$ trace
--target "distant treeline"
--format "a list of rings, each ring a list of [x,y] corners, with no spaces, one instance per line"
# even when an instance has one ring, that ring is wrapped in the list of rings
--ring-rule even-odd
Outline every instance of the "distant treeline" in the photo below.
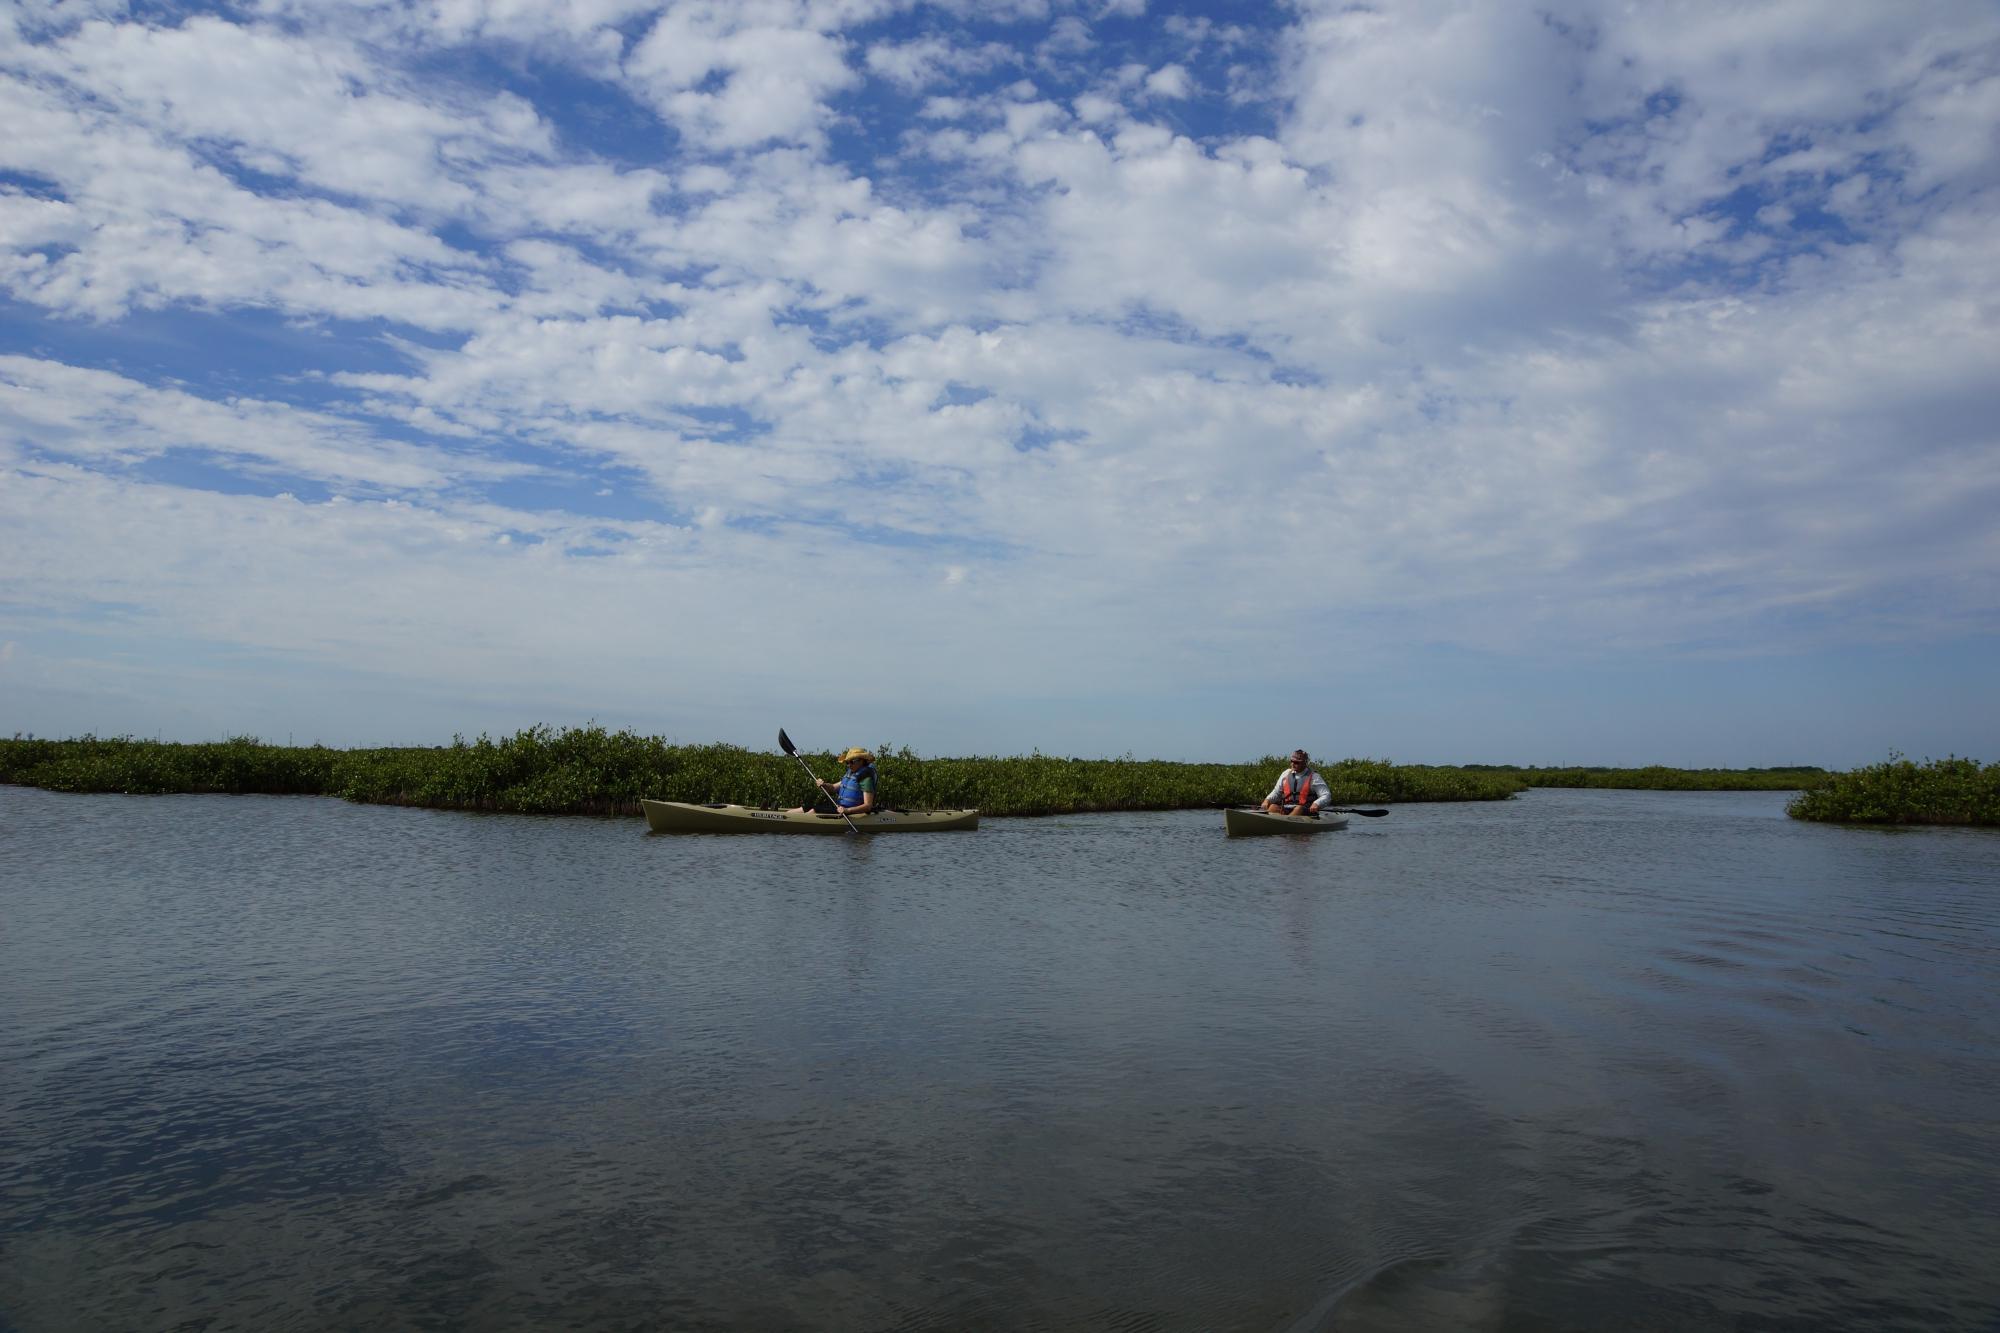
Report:
[[[1732,769],[1681,769],[1655,765],[1636,768],[1589,766],[1551,767],[1471,764],[1460,766],[1464,772],[1513,777],[1524,787],[1665,790],[1797,790],[1813,788],[1827,781],[1830,775],[1824,768],[1810,766]]]
[[[563,729],[535,727],[503,739],[460,740],[449,746],[354,749],[265,745],[251,736],[198,745],[116,738],[0,740],[0,781],[74,792],[326,794],[359,802],[544,814],[637,814],[641,798],[776,807],[803,803],[813,792],[799,764],[785,755],[720,744],[688,745],[592,726]],[[994,815],[1034,815],[1094,811],[1212,808],[1261,800],[1284,762],[1275,756],[1238,764],[1198,764],[1129,759],[1079,759],[1048,756],[923,758],[904,748],[881,747],[879,767],[885,803],[901,808],[977,808]],[[1520,784],[1504,776],[1352,758],[1319,767],[1338,803],[1502,800],[1520,790]],[[840,770],[831,753],[805,755],[818,777],[836,777]]]
[[[1956,825],[2000,827],[2000,764],[1982,765],[1974,759],[1953,757],[1916,763],[1897,755],[1888,761],[1831,776],[1826,783],[1805,792],[1787,807],[1793,818],[1840,823]]]

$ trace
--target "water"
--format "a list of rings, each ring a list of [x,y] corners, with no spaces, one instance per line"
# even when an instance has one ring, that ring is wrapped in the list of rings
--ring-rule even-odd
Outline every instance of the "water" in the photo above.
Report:
[[[555,820],[361,807],[315,798],[79,797],[0,787],[0,1328],[1153,1329],[1159,1330],[2000,1328],[2000,835],[1960,831],[1870,832],[1789,822],[1781,795],[1537,791],[1507,804],[1413,806],[1320,838],[1225,840],[1214,812],[990,822],[976,834],[844,839],[649,837],[640,821]]]

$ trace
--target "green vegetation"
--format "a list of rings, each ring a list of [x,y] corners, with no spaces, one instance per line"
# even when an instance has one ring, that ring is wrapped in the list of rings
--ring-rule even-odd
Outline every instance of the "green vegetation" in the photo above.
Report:
[[[1953,757],[1919,763],[1894,755],[1889,761],[1832,776],[1826,784],[1805,792],[1787,806],[1789,815],[1804,820],[1847,823],[2000,826],[2000,764],[1982,765],[1973,759]]]
[[[1089,811],[1212,808],[1253,803],[1267,792],[1286,761],[1272,756],[1244,764],[1195,764],[1160,761],[1067,759],[1036,754],[1025,757],[921,760],[905,751],[884,755],[883,772],[895,801],[913,806],[940,807],[976,806],[996,814],[1044,814]],[[1317,766],[1337,804],[1507,799],[1519,789],[1516,783],[1424,766],[1396,766],[1385,760],[1350,759]]]
[[[135,794],[210,793],[322,794],[330,790],[334,771],[351,753],[320,747],[267,747],[253,737],[236,737],[222,742],[188,745],[88,736],[73,740],[22,739],[0,740],[0,782],[76,792],[119,792]]]
[[[210,744],[175,744],[132,739],[0,740],[0,781],[74,792],[329,794],[360,802],[551,814],[633,814],[642,797],[683,801],[726,801],[768,807],[801,803],[811,791],[798,765],[786,756],[725,745],[683,745],[592,726],[559,730],[539,726],[496,741],[485,737],[444,747],[339,750],[265,745],[248,736]],[[977,807],[994,816],[1098,811],[1214,808],[1261,799],[1284,762],[1274,756],[1243,764],[1189,764],[1129,759],[1089,760],[1046,756],[930,758],[880,746],[885,799],[903,808]],[[1505,775],[1352,758],[1320,768],[1338,804],[1507,799],[1522,785]],[[818,775],[831,778],[840,768],[829,753],[805,755]]]
[[[164,743],[127,738],[0,739],[0,782],[75,792],[327,794],[359,802],[547,814],[636,814],[642,797],[684,801],[726,801],[768,807],[798,804],[810,793],[803,774],[787,756],[726,745],[686,745],[593,726],[564,729],[536,727],[502,739],[460,740],[449,746],[344,750],[266,745],[249,736],[203,744]],[[1918,764],[1899,758],[1841,775],[1810,767],[1714,770],[1394,765],[1384,760],[1348,759],[1320,767],[1338,804],[1505,799],[1528,787],[1805,791],[1787,809],[1796,818],[1837,822],[2000,825],[2000,767],[1957,757]],[[1258,800],[1284,763],[1275,755],[1237,765],[1049,756],[936,758],[880,746],[885,797],[904,808],[977,807],[992,815],[1212,808]],[[805,756],[822,777],[839,772],[831,753]]]
[[[1797,790],[1814,788],[1827,781],[1830,775],[1824,769],[1811,766],[1735,769],[1678,769],[1655,765],[1638,768],[1464,765],[1465,772],[1513,777],[1524,787],[1649,790]]]

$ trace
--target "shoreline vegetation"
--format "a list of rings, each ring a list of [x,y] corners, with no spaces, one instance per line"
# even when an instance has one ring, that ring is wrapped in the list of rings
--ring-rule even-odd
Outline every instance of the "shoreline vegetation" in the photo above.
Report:
[[[1655,765],[1636,768],[1511,766],[1472,764],[1457,766],[1456,771],[1504,776],[1515,780],[1521,788],[1587,788],[1633,790],[1737,791],[1754,790],[1783,791],[1812,789],[1836,775],[1814,766],[1732,769],[1680,769]]]
[[[449,746],[345,749],[270,745],[248,736],[210,743],[173,743],[132,738],[0,739],[0,782],[72,792],[148,794],[199,793],[332,795],[360,803],[531,814],[637,815],[641,798],[777,807],[800,804],[809,794],[803,774],[789,757],[720,743],[686,745],[592,725],[573,728],[534,727],[501,739],[456,740]],[[1841,775],[1810,766],[1731,770],[1712,769],[1399,765],[1377,759],[1348,759],[1319,766],[1337,804],[1504,800],[1532,787],[1674,790],[1798,790],[1788,812],[1800,819],[1878,823],[2000,823],[2000,768],[1954,758],[1919,766],[1902,759]],[[1255,804],[1284,763],[1277,755],[1234,764],[1045,756],[924,758],[905,748],[882,746],[887,800],[903,809],[976,807],[993,816],[1206,808]],[[821,777],[839,771],[831,753],[805,755]]]
[[[1824,784],[1804,791],[1786,807],[1792,817],[1806,820],[1853,824],[2000,827],[2000,763],[1981,765],[1978,761],[1954,756],[1917,763],[1897,754],[1887,761],[1834,775]]]
[[[248,736],[201,744],[129,738],[0,739],[0,782],[72,792],[144,794],[195,793],[332,795],[359,803],[529,814],[638,815],[641,797],[692,802],[721,801],[769,808],[800,804],[810,793],[797,766],[784,755],[717,743],[688,745],[595,726],[558,729],[540,725],[501,739],[456,740],[449,746],[345,749],[270,745]],[[1855,824],[2000,826],[2000,765],[1955,757],[1918,763],[1894,755],[1889,761],[1840,774],[1809,766],[1738,769],[1398,765],[1375,759],[1348,759],[1319,766],[1337,804],[1504,800],[1533,787],[1647,790],[1799,790],[1786,812],[1801,820]],[[1235,764],[1045,756],[924,758],[905,748],[880,747],[891,804],[906,808],[976,807],[993,816],[1211,808],[1256,803],[1284,762],[1277,755]],[[822,776],[839,771],[831,752],[805,755]]]
[[[192,744],[112,738],[0,740],[0,782],[72,792],[144,794],[195,793],[331,795],[362,803],[531,814],[638,815],[642,798],[774,808],[801,804],[813,794],[797,763],[780,752],[760,752],[722,743],[687,745],[594,726],[561,729],[538,726],[501,739],[456,740],[451,746],[343,749],[267,745],[251,737]],[[905,748],[880,746],[886,802],[897,808],[976,808],[994,816],[1207,808],[1254,803],[1262,798],[1284,761],[1275,756],[1237,765],[1044,756],[924,758]],[[1352,758],[1319,767],[1338,803],[1505,800],[1521,785],[1501,775]],[[832,753],[801,751],[819,777],[841,771]]]

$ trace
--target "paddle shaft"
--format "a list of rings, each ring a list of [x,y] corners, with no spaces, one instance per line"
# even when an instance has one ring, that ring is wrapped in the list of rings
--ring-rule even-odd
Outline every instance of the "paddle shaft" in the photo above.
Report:
[[[820,790],[820,782],[804,759],[798,752],[785,731],[781,728],[779,734],[781,748],[798,762],[812,780],[816,791]],[[837,798],[832,800],[836,810],[846,822],[851,831],[858,835],[860,831],[853,820],[839,804]]]
[[[1333,807],[1323,807],[1317,812],[1312,811],[1310,803],[1310,783],[1324,781],[1313,769],[1307,767],[1300,770],[1307,784],[1301,788],[1299,793],[1302,799],[1296,802],[1285,802],[1288,810],[1295,807],[1302,809],[1308,816],[1317,817],[1317,813],[1341,813],[1373,818],[1387,815],[1389,811],[1385,809],[1364,809]]]

